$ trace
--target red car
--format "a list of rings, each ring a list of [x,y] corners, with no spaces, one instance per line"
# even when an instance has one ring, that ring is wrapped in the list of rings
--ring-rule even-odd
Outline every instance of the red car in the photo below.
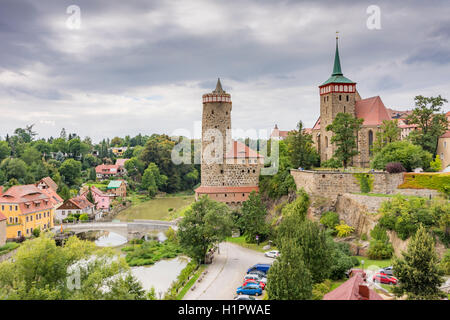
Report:
[[[259,284],[259,285],[263,291],[265,289],[265,285],[267,285],[263,282],[261,282],[254,280],[250,279],[246,279],[243,284],[242,286],[244,286],[248,284],[249,283]]]
[[[378,273],[373,276],[373,282],[375,282],[385,284],[392,284],[396,285],[397,283],[397,279],[394,277],[382,273]]]

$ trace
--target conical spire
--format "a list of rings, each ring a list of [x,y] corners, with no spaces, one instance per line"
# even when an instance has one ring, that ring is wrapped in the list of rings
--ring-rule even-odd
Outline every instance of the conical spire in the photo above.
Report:
[[[342,76],[343,74],[341,68],[339,53],[338,46],[338,36],[336,36],[336,48],[334,64],[332,76]]]
[[[212,92],[217,93],[222,93],[226,92],[222,89],[221,81],[220,83],[220,78],[218,78],[218,79],[215,90]]]

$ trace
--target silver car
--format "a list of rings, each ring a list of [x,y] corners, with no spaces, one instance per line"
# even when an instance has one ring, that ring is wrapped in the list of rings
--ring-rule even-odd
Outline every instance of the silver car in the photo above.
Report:
[[[267,257],[273,258],[277,258],[280,254],[278,250],[274,250],[266,252],[263,254]]]

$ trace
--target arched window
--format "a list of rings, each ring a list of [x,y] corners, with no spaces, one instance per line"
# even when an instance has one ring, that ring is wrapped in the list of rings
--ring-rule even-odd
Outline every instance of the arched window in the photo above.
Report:
[[[373,138],[373,134],[372,130],[369,130],[368,135],[369,152],[369,155],[372,155]]]
[[[335,85],[335,91],[338,91],[338,87],[339,86]]]

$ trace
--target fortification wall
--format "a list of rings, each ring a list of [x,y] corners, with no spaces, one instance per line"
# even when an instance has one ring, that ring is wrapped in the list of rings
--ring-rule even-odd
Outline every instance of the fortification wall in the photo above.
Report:
[[[344,172],[320,171],[313,171],[292,169],[291,173],[298,189],[303,188],[307,193],[318,194],[322,196],[334,198],[345,193],[357,193],[361,192],[360,186],[359,182],[353,173]],[[373,176],[373,187],[372,192],[376,193],[393,194],[397,188],[403,181],[403,173],[398,173],[392,174],[384,172],[375,172],[369,174]]]

